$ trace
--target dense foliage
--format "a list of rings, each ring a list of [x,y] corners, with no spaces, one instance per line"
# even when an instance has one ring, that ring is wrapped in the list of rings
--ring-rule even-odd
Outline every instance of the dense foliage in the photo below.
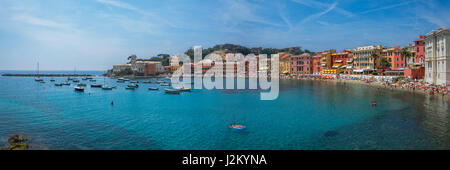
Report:
[[[219,51],[221,50],[227,53],[229,52],[236,53],[242,53],[243,55],[254,54],[256,55],[261,54],[266,54],[270,57],[271,54],[274,54],[282,52],[286,52],[295,55],[297,55],[305,53],[309,53],[314,55],[314,53],[308,50],[302,50],[300,46],[285,48],[280,49],[274,48],[264,48],[260,47],[254,48],[249,48],[244,46],[231,44],[222,44],[220,45],[216,45],[210,48],[204,49],[202,51],[202,57],[204,57],[211,53],[215,51]],[[186,56],[187,54],[193,61],[194,55],[194,51],[192,47],[185,52]]]

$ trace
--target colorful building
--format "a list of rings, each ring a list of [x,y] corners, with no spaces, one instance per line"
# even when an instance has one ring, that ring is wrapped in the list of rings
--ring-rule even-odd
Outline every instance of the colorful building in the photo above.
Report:
[[[376,60],[373,56],[374,53],[380,55],[382,49],[381,45],[377,45],[379,46],[364,46],[358,47],[353,50],[352,49],[353,57],[353,66],[354,68],[353,73],[360,74],[369,74],[376,70]]]
[[[291,63],[290,62],[291,70],[291,74],[298,74],[296,75],[303,74],[312,74],[313,72],[313,58],[310,54],[306,53],[299,55],[294,55],[290,57]]]
[[[322,56],[321,55],[322,52],[317,52],[315,56],[313,56],[312,64],[313,70],[313,74],[320,74],[322,70],[321,61]]]
[[[398,46],[394,47],[387,47],[382,50],[381,55],[382,57],[386,58],[391,65],[390,69],[393,70],[403,69],[407,66],[405,57],[401,56],[402,48],[401,48]]]
[[[279,73],[282,74],[290,74],[290,68],[291,70],[290,62],[291,64],[290,59],[291,55],[287,53],[279,53]]]
[[[415,53],[416,53],[415,57],[415,61],[414,66],[417,67],[424,67],[425,63],[425,40],[426,36],[421,35],[420,37],[419,35],[419,39],[414,40]]]

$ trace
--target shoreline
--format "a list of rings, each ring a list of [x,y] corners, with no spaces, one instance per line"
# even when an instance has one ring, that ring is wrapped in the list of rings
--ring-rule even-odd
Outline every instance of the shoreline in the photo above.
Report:
[[[372,87],[382,89],[393,91],[406,92],[412,93],[421,94],[425,96],[437,97],[444,100],[449,101],[450,99],[450,95],[446,94],[446,95],[439,94],[439,93],[431,95],[429,92],[429,90],[425,90],[418,88],[414,90],[409,89],[404,87],[390,86],[386,86],[382,83],[378,82],[373,82],[367,83],[363,81],[359,80],[355,80],[339,79],[340,80],[332,79],[296,79],[292,78],[292,79],[287,78],[289,79],[284,78],[284,79],[289,80],[299,80],[316,81],[320,82],[322,81],[329,82],[354,84],[355,85],[363,85],[368,87]]]

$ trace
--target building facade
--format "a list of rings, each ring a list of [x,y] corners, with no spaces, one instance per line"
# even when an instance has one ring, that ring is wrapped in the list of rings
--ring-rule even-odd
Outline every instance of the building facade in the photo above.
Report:
[[[444,28],[440,28],[439,30],[433,31],[426,36],[425,41],[425,80],[427,83],[446,86],[450,84],[450,41],[450,29]]]
[[[282,74],[290,74],[290,68],[291,70],[290,62],[291,64],[290,59],[291,55],[287,53],[279,53],[279,73]]]
[[[425,36],[421,35],[420,37],[419,35],[419,39],[414,40],[415,53],[416,53],[415,57],[415,61],[414,66],[417,67],[424,67],[425,63]]]
[[[353,57],[353,65],[354,69],[353,71],[354,73],[363,74],[369,74],[376,69],[376,59],[371,55],[375,53],[380,56],[381,50],[382,50],[381,45],[377,45],[379,46],[364,46],[358,47],[353,50],[352,49]]]
[[[313,74],[320,74],[322,70],[321,61],[322,56],[321,55],[322,52],[317,52],[315,56],[313,56],[312,66],[313,68]]]
[[[291,74],[298,74],[296,75],[303,74],[312,74],[313,72],[313,58],[310,54],[306,53],[299,55],[295,55],[291,56],[290,61],[291,59]]]

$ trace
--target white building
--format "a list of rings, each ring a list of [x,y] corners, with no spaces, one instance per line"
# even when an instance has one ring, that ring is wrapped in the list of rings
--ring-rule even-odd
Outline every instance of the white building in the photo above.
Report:
[[[131,69],[132,65],[130,64],[120,64],[116,65],[113,65],[113,73],[118,73],[124,71],[128,68],[129,69]]]
[[[425,82],[438,85],[450,85],[450,29],[440,28],[439,30],[430,32],[425,39]]]

